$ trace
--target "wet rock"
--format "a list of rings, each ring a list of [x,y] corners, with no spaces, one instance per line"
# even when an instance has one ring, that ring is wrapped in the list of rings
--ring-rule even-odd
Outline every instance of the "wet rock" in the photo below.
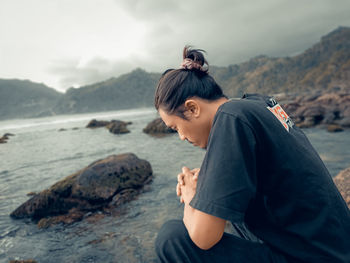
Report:
[[[82,219],[85,213],[92,211],[92,212],[106,208],[112,209],[121,204],[131,200],[140,193],[144,185],[148,183],[152,180],[152,169],[150,163],[145,160],[140,159],[135,155],[131,153],[117,155],[112,155],[104,159],[96,161],[91,164],[87,167],[67,177],[53,185],[49,188],[34,196],[11,213],[11,217],[16,218],[23,218],[28,217],[39,222],[39,227],[46,227],[61,222],[68,224]]]
[[[61,128],[58,130],[59,132],[66,131],[68,130],[64,128]]]
[[[7,143],[7,139],[8,140],[10,136],[14,136],[15,135],[10,133],[6,133],[1,137],[0,138],[0,144],[3,143]]]
[[[115,236],[116,236],[118,235],[114,232],[106,232],[103,236],[102,238],[92,240],[87,243],[88,244],[95,244],[93,245],[97,244],[102,243],[108,240],[115,238]]]
[[[38,262],[33,259],[28,259],[26,260],[10,260],[10,263],[36,263]]]
[[[126,122],[118,120],[106,121],[99,121],[95,119],[94,119],[90,121],[86,127],[87,128],[95,128],[106,127],[111,133],[116,134],[122,134],[131,132],[127,129],[127,125],[129,125],[133,123],[131,122]]]
[[[107,126],[107,125],[111,123],[108,121],[99,121],[95,119],[93,119],[87,124],[86,128],[98,128]]]
[[[346,202],[350,210],[350,167],[346,169],[341,171],[338,175],[333,178],[334,182],[339,190],[342,196]]]
[[[131,132],[127,129],[127,125],[131,124],[131,122],[125,122],[116,120],[112,120],[111,123],[106,126],[106,127],[111,133],[116,134],[122,134]]]
[[[78,221],[82,220],[84,216],[85,212],[77,209],[78,208],[72,208],[67,214],[56,216],[43,218],[39,220],[38,224],[38,228],[47,228],[54,225],[59,224],[57,223],[71,224]]]
[[[143,132],[152,135],[159,135],[164,134],[175,133],[176,131],[167,127],[161,118],[157,118],[148,124],[143,130]]]
[[[339,132],[344,130],[340,125],[332,124],[327,126],[327,131],[330,132]]]

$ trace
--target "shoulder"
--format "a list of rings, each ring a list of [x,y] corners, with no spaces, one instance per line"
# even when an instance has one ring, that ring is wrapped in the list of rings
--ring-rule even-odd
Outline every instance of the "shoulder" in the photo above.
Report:
[[[263,108],[266,108],[267,104],[263,100],[259,100],[247,99],[243,98],[241,99],[231,99],[222,105],[220,107],[218,112],[226,113],[229,114],[237,116],[237,117],[241,115],[245,115],[250,112],[253,111]]]
[[[215,122],[220,122],[226,120],[230,121],[230,120],[234,119],[244,123],[249,124],[252,119],[256,119],[259,115],[263,114],[267,110],[266,106],[267,106],[265,102],[257,100],[245,99],[231,99],[220,106],[215,117]]]

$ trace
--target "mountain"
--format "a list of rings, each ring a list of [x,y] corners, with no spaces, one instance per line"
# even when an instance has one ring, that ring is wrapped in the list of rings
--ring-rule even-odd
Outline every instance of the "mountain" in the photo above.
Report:
[[[54,109],[55,112],[67,114],[70,113],[81,113],[88,112],[109,111],[114,110],[144,107],[148,107],[153,105],[153,98],[156,84],[161,74],[153,73],[148,73],[141,69],[137,69],[129,73],[116,78],[112,78],[102,82],[82,87],[77,89],[73,88],[68,89],[64,97],[63,96]]]
[[[57,103],[59,99],[64,95],[42,84],[36,83],[26,80],[8,79],[0,79],[0,119],[8,119],[22,117],[22,118],[33,117],[38,117],[56,114],[49,109]]]
[[[267,94],[286,93],[302,93],[317,90],[329,91],[350,88],[350,27],[340,27],[327,35],[321,38],[321,41],[301,54],[293,57],[276,58],[272,58],[265,56],[260,56],[253,58],[246,62],[226,67],[211,67],[210,71],[213,76],[223,88],[225,93],[230,97],[238,97],[245,93],[263,93]]]
[[[321,41],[297,56],[277,58],[269,57],[261,55],[251,59],[246,62],[225,67],[210,66],[210,73],[222,87],[225,94],[231,97],[239,97],[245,93],[255,93],[276,94],[280,93],[297,94],[303,94],[318,90],[329,92],[341,90],[350,90],[350,27],[340,27],[320,39]],[[65,94],[58,93],[42,84],[33,83],[29,81],[11,80],[0,80],[0,119],[13,118],[35,117],[59,114],[67,114],[91,112],[106,111],[152,106],[155,88],[161,73],[149,73],[141,69],[136,69],[130,73],[98,83],[77,88],[69,88]]]

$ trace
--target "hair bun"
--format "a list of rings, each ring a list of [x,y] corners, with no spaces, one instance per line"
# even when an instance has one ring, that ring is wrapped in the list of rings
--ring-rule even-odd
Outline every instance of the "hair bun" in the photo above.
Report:
[[[191,70],[198,70],[207,73],[209,68],[209,65],[205,58],[203,54],[205,51],[201,49],[194,49],[190,46],[185,46],[183,52],[183,61],[181,65],[181,68]]]

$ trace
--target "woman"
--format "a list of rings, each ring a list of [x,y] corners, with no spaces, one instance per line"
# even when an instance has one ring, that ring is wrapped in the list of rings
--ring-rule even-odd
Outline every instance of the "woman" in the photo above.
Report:
[[[350,262],[350,213],[326,168],[302,131],[296,127],[281,107],[273,98],[257,95],[245,95],[241,100],[228,100],[218,85],[208,73],[208,64],[203,55],[203,51],[185,47],[183,54],[183,63],[179,69],[167,70],[160,79],[155,95],[155,106],[166,125],[178,132],[180,138],[206,150],[206,154],[200,169],[191,171],[186,166],[178,176],[177,193],[184,204],[184,213],[183,220],[173,220],[164,224],[159,233],[156,242],[156,252],[160,262],[306,262]],[[224,233],[226,221],[231,221],[236,231],[236,235]]]

